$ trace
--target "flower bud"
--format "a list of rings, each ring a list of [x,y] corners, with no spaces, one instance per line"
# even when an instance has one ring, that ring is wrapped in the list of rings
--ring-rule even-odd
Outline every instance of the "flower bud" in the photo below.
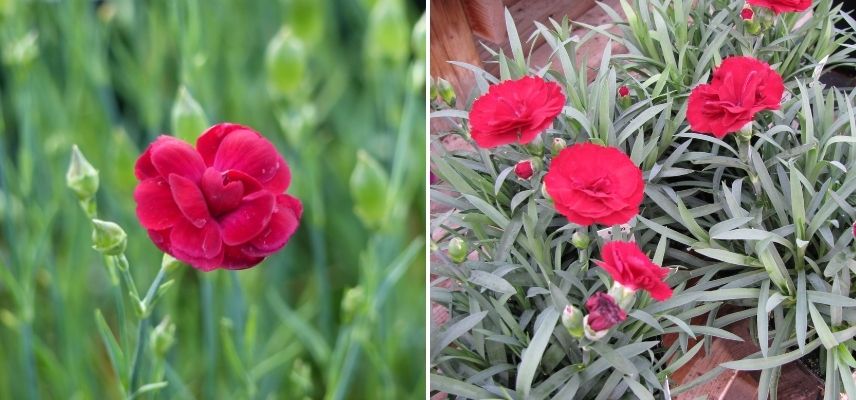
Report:
[[[577,231],[571,236],[571,241],[572,245],[578,249],[582,250],[588,248],[590,244],[590,239],[588,235],[580,232],[581,231]]]
[[[92,220],[93,225],[92,240],[94,249],[105,255],[119,255],[124,252],[127,244],[127,235],[121,227],[115,223],[109,221],[105,221],[97,219]]]
[[[359,312],[360,307],[365,303],[365,290],[360,285],[346,290],[342,299],[341,305],[344,321],[351,321]]]
[[[439,98],[440,94],[439,93],[437,80],[432,77],[430,80],[429,89],[429,103],[432,103]]]
[[[740,129],[737,133],[737,139],[747,143],[750,142],[753,135],[752,123],[750,121]]]
[[[531,178],[534,173],[533,165],[532,161],[527,159],[528,160],[523,160],[517,163],[514,168],[514,171],[518,179],[527,180]]]
[[[306,51],[303,41],[294,35],[289,29],[284,27],[272,38],[266,50],[265,61],[269,85],[277,95],[288,96],[298,94],[305,80],[306,60]]]
[[[176,326],[170,319],[168,315],[151,331],[150,342],[150,346],[155,355],[159,358],[163,358],[175,341],[175,336]]]
[[[446,80],[440,77],[437,81],[437,86],[440,98],[442,99],[442,101],[451,107],[456,107],[456,95],[454,89],[450,83]]]
[[[627,287],[620,284],[619,282],[615,281],[610,289],[608,293],[618,304],[620,308],[626,311],[630,310],[635,302],[636,296],[636,290]]]
[[[448,254],[451,260],[456,263],[461,263],[465,261],[469,253],[469,249],[467,243],[458,237],[454,237],[449,241],[448,248]]]
[[[411,62],[410,73],[410,88],[415,92],[419,92],[424,93],[425,77],[425,61],[418,61]]]
[[[625,85],[623,85],[619,87],[617,92],[618,92],[619,97],[626,97],[630,95],[630,89]]]
[[[184,85],[179,88],[177,96],[171,112],[173,134],[180,139],[193,144],[199,136],[206,130],[208,126],[207,119],[201,107]]]
[[[741,11],[740,15],[743,20],[746,21],[750,21],[752,20],[754,16],[754,12],[750,5],[746,4]]]
[[[613,297],[603,292],[599,292],[594,294],[587,300],[585,305],[589,312],[584,319],[584,329],[586,337],[592,340],[597,340],[601,338],[614,326],[625,320],[627,316],[626,312],[618,305]]]
[[[544,144],[540,134],[531,141],[524,146],[527,152],[532,155],[538,157],[542,156],[544,153]]]
[[[165,270],[167,274],[175,270],[184,265],[184,263],[178,260],[172,256],[166,253],[164,253],[161,264],[161,268]]]
[[[400,63],[406,60],[410,52],[408,44],[410,36],[409,29],[402,0],[377,0],[370,13],[369,24],[366,34],[365,48],[370,59],[390,61],[394,63]]]
[[[558,138],[553,138],[551,149],[551,154],[554,156],[558,155],[563,149],[567,147],[567,142],[562,138],[556,137]]]
[[[424,61],[426,56],[426,38],[427,34],[426,29],[426,15],[424,12],[419,20],[415,24],[412,31],[412,37],[411,35],[413,53],[416,59]]]
[[[291,0],[290,25],[297,36],[307,43],[316,43],[323,35],[325,19],[324,12],[325,2],[316,0]]]
[[[570,335],[577,338],[581,338],[584,334],[583,329],[583,316],[581,311],[572,305],[567,305],[564,309],[561,318],[562,323]]]
[[[387,174],[380,164],[365,151],[359,150],[357,154],[357,162],[350,179],[350,188],[354,201],[356,215],[368,226],[377,228],[385,218],[387,210],[386,198],[388,182]]]
[[[99,185],[99,178],[98,171],[90,164],[79,150],[77,146],[73,144],[71,154],[71,158],[66,177],[67,186],[77,195],[80,200],[85,200],[94,197]]]

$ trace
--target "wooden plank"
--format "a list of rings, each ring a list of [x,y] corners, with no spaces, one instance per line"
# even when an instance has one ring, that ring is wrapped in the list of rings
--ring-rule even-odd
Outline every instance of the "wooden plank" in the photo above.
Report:
[[[451,61],[458,61],[481,66],[481,60],[475,46],[475,42],[463,5],[463,0],[431,0],[430,37],[431,42],[430,51],[430,73],[432,77],[441,77],[449,81],[454,87],[460,98],[466,98],[474,85],[474,80],[471,72],[448,63]]]

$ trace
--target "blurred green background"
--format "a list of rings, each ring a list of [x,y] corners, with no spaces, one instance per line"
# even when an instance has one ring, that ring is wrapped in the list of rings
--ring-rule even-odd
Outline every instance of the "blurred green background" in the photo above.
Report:
[[[0,0],[0,353],[0,399],[102,399],[126,397],[176,399],[190,398],[379,399],[423,398],[425,391],[424,126],[425,4],[420,1],[386,0],[180,1]],[[136,323],[125,287],[113,283],[100,255],[90,248],[91,225],[64,182],[72,144],[76,144],[100,173],[101,184],[97,197],[99,218],[118,222],[129,234],[127,257],[139,291],[145,292],[159,268],[161,256],[135,219],[133,163],[142,149],[159,134],[179,131],[190,141],[194,127],[226,121],[249,125],[273,141],[289,163],[294,177],[290,193],[302,199],[305,209],[300,228],[285,249],[251,270],[202,273],[185,266],[171,276],[175,281],[145,326],[146,333],[167,317],[175,324],[174,343],[159,361],[149,342],[145,343],[138,387],[127,388],[128,377],[117,373],[95,319],[99,309],[121,352],[130,358],[136,343]]]

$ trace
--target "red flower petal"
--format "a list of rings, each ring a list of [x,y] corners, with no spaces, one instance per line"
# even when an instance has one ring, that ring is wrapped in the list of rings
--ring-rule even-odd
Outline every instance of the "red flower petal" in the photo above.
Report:
[[[252,239],[243,249],[246,254],[252,256],[267,256],[283,247],[298,228],[300,218],[302,214],[302,206],[299,200],[286,194],[277,196],[277,201],[276,208],[267,227],[259,234]]]
[[[173,198],[184,216],[197,228],[202,228],[210,217],[207,205],[204,197],[199,187],[187,178],[174,174],[169,174],[169,183]]]
[[[672,289],[663,281],[668,274],[668,269],[655,264],[640,250],[634,242],[612,241],[605,244],[602,249],[601,254],[602,261],[594,261],[597,265],[606,271],[615,281],[628,288],[635,290],[642,289],[648,291],[655,300],[662,301],[672,296]]]
[[[204,161],[207,166],[212,166],[217,152],[223,139],[229,134],[237,130],[244,130],[253,131],[249,128],[238,124],[228,123],[220,123],[209,128],[197,139],[196,148],[201,155]]]
[[[764,7],[772,10],[776,14],[780,14],[784,12],[801,12],[806,10],[812,6],[812,0],[747,0],[748,4]]]
[[[219,266],[223,259],[223,243],[220,231],[216,223],[210,221],[200,228],[193,225],[188,221],[183,221],[175,225],[170,234],[171,251],[176,258],[204,270],[210,270]]]
[[[212,168],[208,168],[203,175],[201,183],[201,188],[209,207],[211,214],[218,216],[236,208],[240,205],[244,192],[244,186],[242,182],[238,180],[234,180],[226,183],[223,174]]]
[[[152,145],[151,152],[151,162],[161,176],[167,177],[171,174],[176,174],[188,178],[194,182],[198,182],[204,172],[205,166],[200,155],[195,150],[192,146],[180,140],[170,137],[162,136]]]
[[[221,267],[225,269],[234,270],[239,270],[249,268],[258,264],[266,258],[263,256],[254,256],[244,253],[241,246],[226,246],[224,258]]]
[[[274,209],[275,199],[271,193],[266,191],[259,191],[244,197],[241,205],[233,211],[225,215],[220,221],[223,232],[223,240],[227,245],[232,246],[242,244],[247,242],[262,232],[269,222]]]
[[[229,132],[222,140],[215,156],[213,166],[221,171],[234,170],[241,171],[253,177],[269,190],[275,193],[280,193],[286,190],[290,182],[290,172],[285,161],[278,153],[275,147],[266,139],[254,131],[242,129]]]
[[[174,201],[168,183],[162,178],[153,178],[142,181],[135,189],[134,194],[134,198],[137,204],[136,211],[137,216],[142,226],[148,229],[159,230],[170,228],[183,219],[183,215]]]

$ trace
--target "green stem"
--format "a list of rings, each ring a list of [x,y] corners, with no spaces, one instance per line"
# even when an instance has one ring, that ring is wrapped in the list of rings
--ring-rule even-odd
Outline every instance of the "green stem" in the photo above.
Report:
[[[148,290],[145,297],[142,301],[142,307],[144,311],[143,317],[140,322],[137,334],[137,342],[133,362],[131,368],[131,372],[129,388],[129,396],[135,392],[139,378],[139,372],[142,361],[142,354],[144,345],[146,341],[146,327],[149,323],[151,316],[150,308],[155,295],[166,275],[166,268],[162,266]]]

